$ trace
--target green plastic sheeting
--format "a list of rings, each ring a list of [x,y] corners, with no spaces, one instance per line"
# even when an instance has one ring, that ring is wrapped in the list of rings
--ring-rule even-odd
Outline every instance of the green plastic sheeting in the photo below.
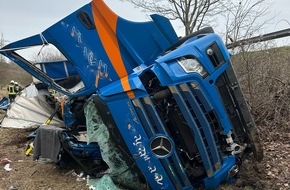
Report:
[[[127,189],[140,189],[142,183],[140,183],[138,174],[130,169],[130,168],[124,160],[123,156],[119,151],[115,142],[111,141],[110,134],[107,128],[104,124],[100,116],[92,99],[86,103],[84,111],[85,111],[87,132],[87,143],[94,142],[98,142],[99,146],[101,150],[103,160],[106,162],[109,167],[108,174],[104,176],[100,179],[90,179],[88,183],[89,186],[92,186],[99,190],[100,189],[106,189],[105,186],[109,190],[116,190],[114,183],[122,187],[122,189],[126,188]]]
[[[100,116],[99,115],[94,103],[93,104],[93,100],[91,100],[85,105],[84,110],[86,119],[87,135],[87,143],[96,142],[100,143],[99,145],[106,141],[109,137],[109,133]]]

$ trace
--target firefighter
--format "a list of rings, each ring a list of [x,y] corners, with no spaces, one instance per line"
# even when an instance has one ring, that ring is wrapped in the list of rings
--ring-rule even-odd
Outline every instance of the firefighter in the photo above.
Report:
[[[16,82],[15,83],[15,88],[16,94],[17,94],[22,91],[22,87]]]
[[[12,80],[11,80],[7,88],[8,94],[8,95],[10,102],[13,102],[16,96],[17,92],[16,93],[15,82]]]

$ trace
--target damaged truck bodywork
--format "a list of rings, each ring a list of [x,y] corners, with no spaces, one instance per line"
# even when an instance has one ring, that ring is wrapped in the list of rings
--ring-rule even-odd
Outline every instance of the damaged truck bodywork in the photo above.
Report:
[[[202,30],[185,38],[178,38],[168,19],[158,15],[151,15],[152,21],[146,22],[131,22],[119,17],[108,8],[102,0],[93,0],[90,4],[86,5],[52,26],[40,34],[10,44],[2,48],[2,53],[49,87],[67,96],[62,110],[65,126],[68,130],[62,138],[63,143],[74,145],[69,133],[78,130],[77,126],[83,124],[83,104],[94,103],[98,114],[104,124],[125,160],[130,160],[129,169],[136,170],[146,181],[152,189],[190,189],[202,185],[206,188],[215,188],[235,176],[244,158],[253,154],[258,161],[262,159],[262,151],[256,127],[249,111],[230,62],[230,55],[220,37],[210,30]],[[67,60],[34,64],[20,56],[16,51],[33,46],[44,46],[52,43],[64,56]],[[86,145],[77,145],[76,147],[86,149]],[[81,155],[75,155],[76,160]],[[99,153],[99,146],[95,148]],[[75,147],[71,147],[73,153]]]

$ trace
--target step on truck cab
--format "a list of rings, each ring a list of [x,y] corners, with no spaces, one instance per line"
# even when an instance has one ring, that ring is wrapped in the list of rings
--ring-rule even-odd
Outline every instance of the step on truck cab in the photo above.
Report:
[[[84,105],[87,101],[92,100],[104,125],[109,129],[110,135],[118,145],[119,151],[132,162],[130,169],[135,168],[151,189],[191,189],[201,186],[207,189],[216,188],[222,183],[231,181],[236,175],[243,160],[250,155],[261,161],[263,153],[256,126],[248,108],[230,61],[230,54],[220,37],[210,28],[203,29],[183,38],[178,38],[168,19],[158,15],[151,15],[151,21],[143,22],[131,22],[120,17],[110,10],[102,0],[95,0],[82,7],[39,34],[10,44],[2,48],[1,53],[9,58],[35,77],[51,88],[67,97],[62,111],[65,127],[69,129],[75,127],[82,112],[77,108],[76,104]],[[46,62],[34,63],[20,56],[16,51],[33,46],[45,46],[49,44],[54,45],[64,56],[65,60]]]

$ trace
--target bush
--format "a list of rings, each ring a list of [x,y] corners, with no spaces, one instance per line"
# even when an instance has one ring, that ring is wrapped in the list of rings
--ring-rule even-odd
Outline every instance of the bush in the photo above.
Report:
[[[240,82],[252,113],[261,132],[263,140],[274,140],[272,135],[273,133],[290,132],[289,126],[290,116],[290,47],[284,47],[280,48],[277,48],[266,50],[244,53],[243,52],[233,56],[232,60]]]

